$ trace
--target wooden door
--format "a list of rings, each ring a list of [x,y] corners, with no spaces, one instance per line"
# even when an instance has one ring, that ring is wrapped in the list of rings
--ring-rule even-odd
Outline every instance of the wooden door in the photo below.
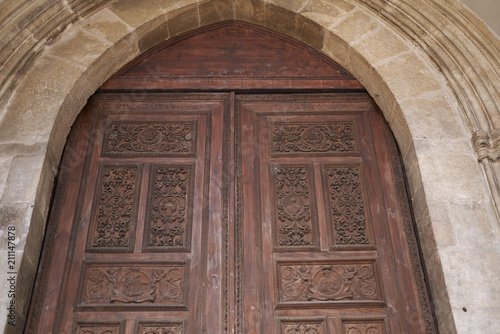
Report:
[[[237,157],[236,256],[237,328],[246,333],[340,333],[355,334],[408,333],[432,333],[433,328],[422,278],[397,151],[395,144],[372,100],[364,94],[310,95],[256,95],[238,96],[236,105],[237,133]]]
[[[56,229],[48,232],[51,239],[43,252],[50,263],[40,279],[45,294],[34,302],[32,308],[36,318],[30,322],[27,332],[46,333],[110,334],[135,333],[221,333],[222,238],[223,208],[220,185],[224,175],[222,157],[225,153],[223,123],[229,111],[229,94],[165,95],[148,94],[145,98],[130,98],[130,94],[120,95],[95,96],[86,107],[76,125],[76,136],[67,146],[50,225]]]
[[[93,97],[80,116],[66,149],[50,223],[41,269],[27,333],[127,334],[204,333],[312,333],[331,334],[434,333],[395,144],[372,100],[365,94],[254,95],[216,94],[150,94],[139,96],[124,94],[103,94]]]

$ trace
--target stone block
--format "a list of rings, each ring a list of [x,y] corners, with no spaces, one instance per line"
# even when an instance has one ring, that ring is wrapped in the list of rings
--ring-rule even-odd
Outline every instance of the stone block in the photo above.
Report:
[[[337,35],[345,41],[351,45],[362,38],[364,36],[374,31],[380,27],[379,23],[367,14],[361,11],[355,11],[348,14],[344,19],[337,23],[335,23],[328,29]]]
[[[83,30],[76,30],[75,32],[67,36],[62,37],[55,43],[48,48],[50,54],[54,56],[79,65],[85,68],[94,62],[105,50],[109,48],[109,44],[93,35]]]
[[[263,23],[265,19],[265,6],[264,2],[256,0],[234,0],[233,3],[234,19],[239,20],[259,25]]]
[[[138,37],[138,43],[140,54],[159,44],[168,39],[169,37],[168,24],[167,26],[166,16],[161,16],[148,22],[144,25],[135,30]]]
[[[282,33],[289,35],[295,31],[295,27],[296,17],[299,15],[284,8],[273,5],[265,5],[265,18],[266,26],[271,29],[276,31]]]
[[[425,93],[438,91],[442,89],[441,82],[437,79],[437,75],[429,68],[425,64],[415,53],[410,52],[389,60],[375,67],[377,71],[396,98],[398,100],[417,96]]]
[[[488,202],[483,202],[479,203],[463,203],[455,204],[453,203],[449,205],[449,217],[450,215],[452,225],[456,232],[456,237],[460,246],[487,246],[498,245],[496,230],[498,230],[498,224],[496,221],[492,208],[489,207]]]
[[[296,19],[296,25],[295,30],[293,30],[291,36],[304,43],[316,49],[321,49],[323,45],[324,41],[324,35],[325,31],[322,26],[306,17],[297,14]]]
[[[306,3],[302,0],[266,0],[264,1],[275,6],[285,8],[293,12],[298,13],[300,10],[305,4]]]
[[[173,37],[179,35],[183,33],[200,27],[200,20],[198,4],[197,3],[188,5],[175,10],[173,10],[167,13],[167,22],[169,30],[170,36]]]
[[[200,20],[200,25],[204,26],[220,22],[231,19],[232,12],[231,7],[231,0],[220,0],[218,1],[212,1],[200,2],[199,6]]]
[[[500,277],[498,273],[500,270],[500,251],[498,247],[479,247],[477,248],[465,247],[460,248],[454,247],[440,249],[439,253],[442,260],[443,271],[445,276],[450,298],[451,305],[453,309],[473,308],[500,309]]]
[[[402,39],[392,31],[386,28],[383,28],[355,43],[353,46],[369,63],[374,64],[387,59],[398,55],[409,50],[409,45]]]
[[[0,250],[7,250],[9,245],[8,241],[9,232],[8,227],[12,226],[16,229],[12,231],[15,236],[15,240],[13,240],[16,250],[22,250],[25,245],[28,232],[30,225],[30,221],[33,210],[31,204],[17,204],[19,205],[0,206]]]
[[[325,29],[323,46],[320,51],[344,67],[347,63],[351,52],[351,47],[344,41],[336,35],[329,31]]]
[[[156,0],[157,5],[166,13],[177,10],[178,9],[196,4],[200,1],[198,0]]]
[[[34,203],[34,202],[38,187],[43,164],[44,156],[20,156],[13,159],[5,187],[4,194],[0,203],[2,205],[9,205],[29,203]]]
[[[466,308],[465,310],[462,308],[453,309],[454,316],[457,326],[457,334],[469,334],[473,333],[488,334],[498,334],[500,327],[500,308],[492,309]]]
[[[8,109],[0,126],[0,143],[23,143],[28,145],[47,142],[49,135],[62,102],[66,98],[66,94],[72,87],[85,70],[81,67],[69,62],[48,56],[42,56],[37,61],[37,65],[30,70],[23,79],[24,83],[15,92],[9,102]]]
[[[427,199],[432,202],[440,202],[444,200],[451,202],[470,201],[483,201],[488,199],[488,194],[484,177],[479,164],[474,156],[455,155],[437,156],[421,155],[417,152],[419,163],[420,171],[422,175],[422,181],[426,194]]]
[[[305,6],[301,9],[300,13],[308,18],[324,27],[329,27],[336,22],[350,11],[354,9],[354,6],[344,1],[334,1],[328,2],[320,0],[313,0],[305,3]]]
[[[130,33],[133,29],[118,16],[113,12],[107,8],[104,8],[85,19],[82,23],[82,29],[89,32],[110,43],[111,44],[115,43]]]
[[[0,156],[0,203],[1,201],[3,196],[6,183],[11,164],[14,157],[12,156],[7,156],[3,155],[5,156]]]
[[[449,214],[447,205],[432,205],[431,203],[428,207],[431,224],[437,247],[448,247],[456,245],[456,233],[459,233],[455,229],[455,224],[453,224]]]
[[[129,25],[135,28],[139,27],[148,22],[160,16],[164,16],[164,10],[158,5],[157,1],[153,0],[141,0],[139,4],[136,0],[118,0],[108,7],[108,8]]]
[[[425,139],[414,139],[415,148],[419,153],[427,155],[438,154],[443,154],[441,153],[446,152],[445,154],[472,155],[476,154],[473,148],[470,140],[463,138],[462,140],[440,139],[429,140]]]
[[[471,136],[466,136],[465,131],[460,118],[456,113],[447,99],[441,93],[440,95],[411,98],[400,102],[401,108],[412,132],[413,139],[440,140],[461,140]]]

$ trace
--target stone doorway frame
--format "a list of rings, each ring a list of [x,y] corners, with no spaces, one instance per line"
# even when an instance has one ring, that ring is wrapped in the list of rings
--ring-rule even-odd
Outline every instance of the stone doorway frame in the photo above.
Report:
[[[141,1],[140,9],[132,0],[104,1],[85,7],[82,2],[60,2],[44,9],[44,20],[32,20],[19,38],[2,51],[10,53],[1,67],[0,180],[2,226],[14,222],[17,227],[17,328],[7,326],[7,332],[20,331],[27,311],[49,208],[54,179],[69,128],[86,102],[102,83],[128,62],[150,48],[169,38],[200,27],[227,20],[238,20],[262,26],[292,37],[320,51],[345,68],[363,84],[383,111],[400,147],[406,169],[427,272],[441,333],[467,333],[471,330],[487,333],[500,319],[499,255],[500,227],[498,218],[500,166],[495,161],[499,155],[497,141],[500,136],[500,82],[499,78],[500,42],[484,25],[461,5],[452,1],[413,1],[414,8],[402,1],[387,2],[362,0],[291,1],[287,0],[219,0]],[[2,307],[0,327],[4,324],[6,308]],[[10,302],[4,295],[2,301],[5,306]],[[6,245],[0,251],[7,257]],[[0,278],[4,283],[6,273],[1,273]]]

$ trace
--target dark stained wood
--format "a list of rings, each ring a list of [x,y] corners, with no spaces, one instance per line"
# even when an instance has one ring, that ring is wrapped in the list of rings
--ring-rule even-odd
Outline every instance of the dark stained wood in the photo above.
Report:
[[[436,333],[422,270],[396,144],[373,100],[365,92],[347,93],[362,86],[344,69],[307,47],[278,34],[243,23],[228,22],[195,31],[167,42],[135,60],[110,79],[85,107],[73,129],[65,151],[26,333],[129,334],[164,333],[303,333],[338,334]],[[328,94],[249,94],[255,90],[331,89],[342,91]],[[202,93],[206,90],[227,90],[231,93]],[[172,93],[179,90],[196,91],[189,93]]]
[[[186,89],[209,90],[279,89],[364,89],[357,80],[341,67],[319,53],[282,35],[264,29],[235,22],[229,22],[200,29],[169,41],[143,55],[127,66],[103,85],[100,90],[115,89]]]
[[[329,333],[340,327],[342,332],[366,333],[372,327],[371,333],[432,333],[432,319],[423,312],[429,302],[418,288],[418,270],[408,270],[418,259],[418,254],[410,251],[408,245],[416,246],[404,222],[410,217],[402,214],[405,198],[398,203],[394,168],[388,160],[397,158],[397,152],[388,153],[385,134],[381,116],[370,98],[362,94],[310,95],[237,95],[236,114],[239,128],[237,132],[240,158],[237,173],[242,187],[236,222],[237,240],[244,240],[237,251],[240,268],[237,274],[237,294],[241,296],[237,307],[241,318],[236,329],[246,333],[286,333],[291,329],[321,333]]]

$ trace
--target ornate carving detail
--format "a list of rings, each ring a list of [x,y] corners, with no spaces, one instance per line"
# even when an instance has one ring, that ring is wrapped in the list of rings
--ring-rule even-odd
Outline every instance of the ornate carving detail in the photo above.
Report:
[[[149,154],[176,155],[180,154],[184,155],[193,153],[194,148],[195,126],[194,122],[144,122],[140,123],[128,122],[115,122],[107,125],[106,128],[103,143],[103,155],[132,154],[139,155]]]
[[[386,326],[384,320],[374,319],[365,319],[361,320],[348,320],[350,321],[342,320],[342,334],[386,334]]]
[[[275,177],[275,199],[276,211],[275,242],[277,247],[290,247],[313,246],[315,242],[314,238],[310,204],[310,192],[309,179],[311,174],[310,169],[306,166],[287,167],[279,166],[275,166],[271,172]]]
[[[90,263],[85,266],[79,306],[84,307],[89,306],[93,307],[98,306],[110,307],[115,306],[153,306],[184,308],[186,301],[188,277],[187,262],[162,264],[152,263],[147,264],[125,263]]]
[[[139,322],[136,329],[135,333],[138,334],[181,334],[185,333],[185,322],[181,320],[180,321],[148,322]]]
[[[477,131],[474,133],[473,140],[478,156],[478,160],[484,160],[482,159],[487,158],[493,161],[500,159],[500,129],[496,129],[490,132],[484,131]]]
[[[347,153],[357,152],[357,146],[354,133],[354,125],[352,121],[339,122],[323,123],[290,123],[274,122],[269,125],[272,133],[272,153]]]
[[[359,171],[359,166],[347,166],[343,167],[326,167],[325,171],[329,195],[327,201],[327,207],[330,207],[330,215],[331,221],[330,230],[333,235],[332,240],[334,247],[366,246],[370,246],[371,242],[369,234],[370,229],[367,225],[367,221]]]
[[[192,214],[192,170],[191,166],[152,166],[151,183],[148,202],[148,211],[144,236],[145,240],[145,249],[157,251],[161,250],[178,251],[189,251]]]
[[[80,321],[74,324],[73,333],[78,334],[122,334],[124,329],[124,321],[117,322],[113,321]]]
[[[361,301],[366,302],[381,301],[381,295],[375,266],[373,262],[365,263],[343,264],[336,263],[310,264],[278,264],[278,296],[280,304],[298,303],[303,304],[346,301]]]
[[[327,334],[325,320],[324,318],[314,319],[303,319],[301,318],[297,319],[292,318],[288,319],[280,319],[280,334]]]
[[[130,249],[133,245],[133,237],[135,228],[136,210],[136,184],[140,182],[140,173],[137,166],[104,166],[99,174],[99,180],[96,193],[97,195],[94,203],[93,218],[89,233],[89,237],[87,241],[87,250],[94,250],[103,249],[110,250],[123,250]]]

